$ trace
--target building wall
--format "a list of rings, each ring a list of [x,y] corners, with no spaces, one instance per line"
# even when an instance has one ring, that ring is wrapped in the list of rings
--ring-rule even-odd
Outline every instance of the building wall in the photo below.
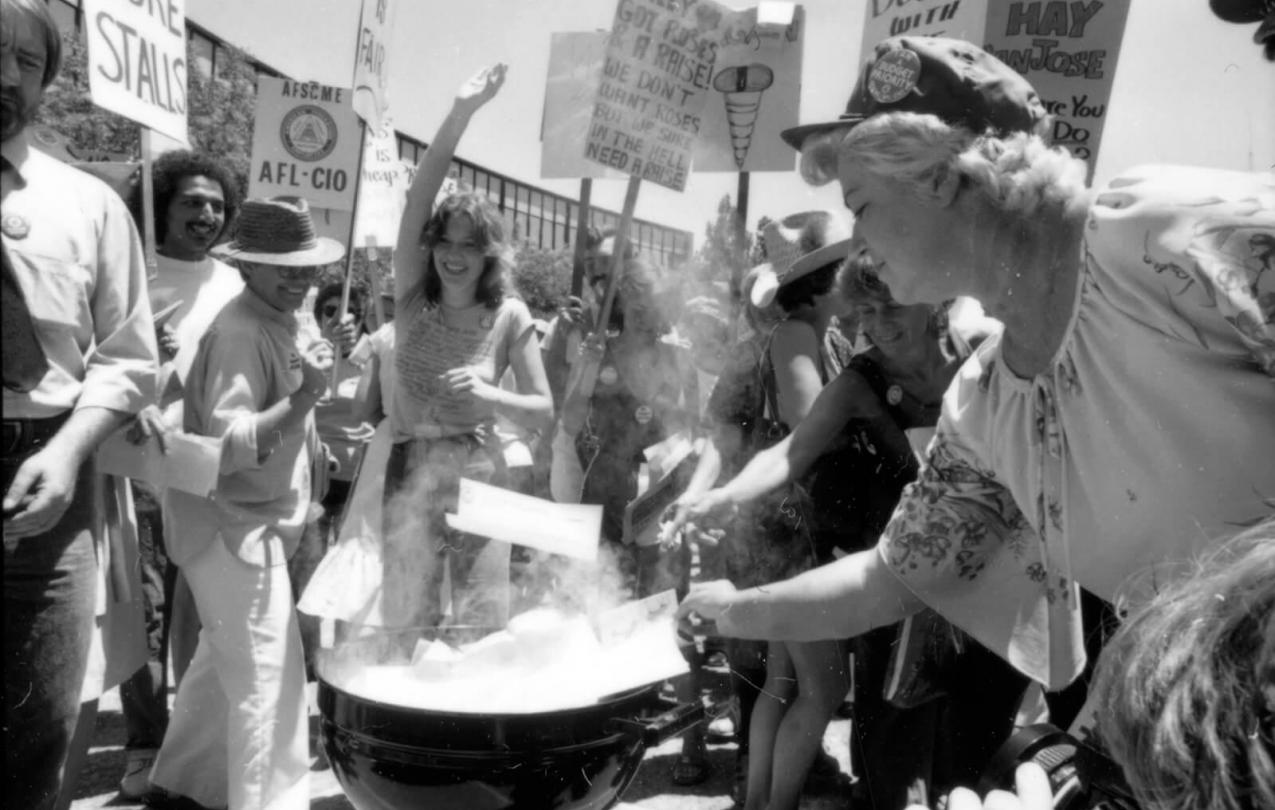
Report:
[[[453,159],[450,173],[462,186],[486,193],[503,214],[510,232],[518,239],[550,250],[574,244],[579,218],[579,200],[561,195],[461,159]],[[630,238],[644,255],[667,267],[675,266],[690,258],[693,247],[692,233],[634,218]],[[217,75],[223,44],[221,40],[187,19],[188,35],[191,41],[194,67],[207,75]],[[80,0],[48,0],[56,20],[63,30],[81,30]],[[349,232],[349,213],[330,211],[315,225],[326,234],[345,242]],[[427,144],[398,132],[400,157],[418,164]],[[619,220],[619,212],[591,207],[589,223],[600,230],[615,228]],[[249,57],[258,72],[273,76],[284,76],[269,66]]]

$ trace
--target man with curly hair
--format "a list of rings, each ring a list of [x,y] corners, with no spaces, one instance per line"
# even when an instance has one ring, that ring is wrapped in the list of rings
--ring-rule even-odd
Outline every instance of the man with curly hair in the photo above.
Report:
[[[143,416],[176,429],[182,422],[181,391],[202,335],[223,306],[244,288],[239,271],[209,255],[208,251],[227,233],[242,199],[234,174],[222,160],[205,153],[182,150],[165,153],[153,165],[153,185],[158,272],[149,285],[150,302],[157,317],[155,329],[162,362],[160,377],[161,406],[147,409]],[[126,728],[126,769],[120,783],[120,795],[133,801],[147,794],[151,767],[168,725],[166,661],[171,646],[175,680],[179,680],[194,653],[200,623],[187,587],[167,558],[158,495],[135,483],[149,661],[121,686],[121,699]],[[135,188],[131,206],[141,228],[141,186]]]

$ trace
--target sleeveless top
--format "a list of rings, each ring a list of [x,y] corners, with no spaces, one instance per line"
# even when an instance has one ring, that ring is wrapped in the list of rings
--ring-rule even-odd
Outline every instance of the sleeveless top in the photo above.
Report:
[[[888,419],[869,419],[858,417],[850,419],[802,479],[817,508],[812,523],[819,562],[831,561],[834,547],[850,553],[873,547],[887,524],[905,485],[915,479],[919,471],[919,463],[903,432],[915,427],[931,427],[937,423],[941,403],[922,403],[900,386],[892,384],[882,367],[867,354],[858,354],[851,359],[843,373],[854,372],[863,377],[887,412]]]

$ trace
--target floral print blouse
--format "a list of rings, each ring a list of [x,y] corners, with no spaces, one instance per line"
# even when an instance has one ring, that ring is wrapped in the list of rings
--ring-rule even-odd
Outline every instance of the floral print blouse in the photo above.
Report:
[[[1080,281],[1067,332],[1049,370],[1029,380],[1016,376],[1001,360],[1000,336],[991,338],[964,364],[945,396],[943,412],[921,476],[906,491],[877,547],[887,564],[921,599],[1037,681],[1056,689],[1073,679],[1085,665],[1077,585],[1113,602],[1133,595],[1187,566],[1193,555],[1275,510],[1275,176],[1179,167],[1143,167],[1122,176],[1096,195],[1085,226]]]

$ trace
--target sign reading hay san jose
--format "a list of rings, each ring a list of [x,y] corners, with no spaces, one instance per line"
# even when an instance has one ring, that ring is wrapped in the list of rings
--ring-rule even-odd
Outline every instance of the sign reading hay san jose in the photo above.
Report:
[[[1131,0],[868,0],[862,44],[866,56],[881,39],[897,35],[931,35],[958,38],[978,44],[1024,76],[1033,85],[1053,120],[1051,140],[1087,163],[1092,176],[1108,109],[1124,28]]]
[[[284,195],[305,197],[312,207],[349,211],[354,209],[354,192],[361,138],[361,129],[351,105],[351,92],[344,88],[259,76],[249,193],[253,198]]]
[[[89,55],[89,81],[93,103],[184,143],[187,143],[187,74],[184,0],[154,0],[142,3],[135,0],[85,0],[84,7],[86,36]]]
[[[701,113],[711,88],[716,51],[714,35],[722,17],[722,7],[705,0],[619,0],[607,47],[585,149],[585,158],[681,192],[685,188],[695,142],[701,127]]]

